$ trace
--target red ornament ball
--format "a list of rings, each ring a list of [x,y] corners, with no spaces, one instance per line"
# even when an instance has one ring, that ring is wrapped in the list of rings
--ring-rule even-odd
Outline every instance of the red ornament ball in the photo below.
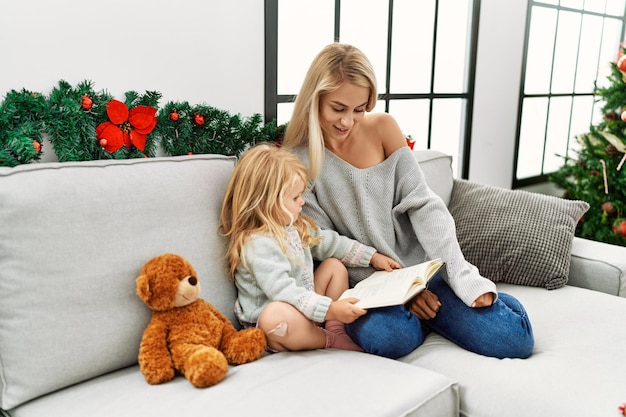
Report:
[[[33,146],[35,149],[37,154],[41,152],[41,145],[38,141],[34,140],[33,141]]]
[[[623,221],[616,222],[613,227],[612,229],[614,233],[621,235],[625,237],[626,237],[626,220],[621,220]]]
[[[621,114],[621,120],[625,122],[626,122],[626,111],[623,111]]]
[[[169,114],[169,119],[173,121],[178,121],[179,119],[179,115],[177,111],[175,110]]]
[[[198,113],[195,113],[194,116],[194,123],[199,126],[204,124],[205,123],[205,119],[204,116]]]
[[[620,57],[617,63],[617,65],[620,71],[625,72],[626,72],[626,55],[624,55]]]
[[[82,97],[81,101],[81,105],[84,110],[91,110],[93,106],[93,101],[89,95],[87,94],[86,94]]]

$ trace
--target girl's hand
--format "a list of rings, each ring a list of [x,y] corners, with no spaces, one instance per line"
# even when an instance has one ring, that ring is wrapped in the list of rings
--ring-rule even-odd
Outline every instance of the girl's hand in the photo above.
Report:
[[[366,314],[367,310],[361,308],[356,306],[355,303],[359,301],[357,298],[347,298],[331,302],[329,309],[326,315],[326,320],[337,320],[343,323],[352,323],[359,317]]]
[[[401,265],[397,261],[378,252],[375,252],[371,259],[370,265],[377,270],[384,270],[389,272],[393,269],[400,269]]]
[[[494,294],[490,292],[489,292],[480,296],[475,300],[471,306],[473,308],[487,307],[491,306],[494,302]]]

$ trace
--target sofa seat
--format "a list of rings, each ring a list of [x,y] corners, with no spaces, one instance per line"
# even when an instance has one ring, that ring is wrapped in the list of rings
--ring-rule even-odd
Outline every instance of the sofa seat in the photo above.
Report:
[[[626,345],[626,299],[569,285],[555,290],[498,283],[499,291],[514,295],[524,304],[532,322],[536,343],[531,357],[525,360],[488,358],[468,352],[435,334],[430,334],[424,344],[401,361],[441,373],[458,381],[461,398],[460,415],[468,417],[544,417],[563,416],[572,417],[617,416],[617,406],[626,401],[626,363],[624,356]]]
[[[182,375],[165,384],[151,386],[146,383],[137,366],[126,368],[59,391],[20,406],[9,413],[13,417],[40,417],[45,416],[92,417],[229,416],[319,417],[324,416],[454,417],[459,415],[457,387],[453,380],[435,372],[380,357],[354,352],[327,349],[307,352],[292,352],[267,355],[258,361],[231,368],[226,380],[211,388],[202,390],[196,389]]]

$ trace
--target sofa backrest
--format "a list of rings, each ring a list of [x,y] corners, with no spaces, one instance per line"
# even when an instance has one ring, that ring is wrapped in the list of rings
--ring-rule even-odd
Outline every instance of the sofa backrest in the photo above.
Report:
[[[202,285],[203,297],[212,303],[236,324],[233,309],[236,294],[234,284],[228,280],[223,263],[224,242],[217,234],[220,208],[226,185],[234,166],[235,158],[212,155],[62,163],[40,163],[0,169],[0,409],[10,409],[30,399],[90,378],[135,364],[140,340],[151,313],[135,294],[135,279],[144,263],[154,256],[167,252],[177,253],[185,257],[194,265]],[[415,151],[430,187],[448,203],[452,187],[451,158],[438,151]]]
[[[443,199],[446,205],[449,204],[452,192],[453,184],[452,157],[439,151],[430,149],[428,150],[415,150],[414,154],[425,176],[427,183],[432,190]]]
[[[135,294],[135,279],[144,263],[155,255],[171,251],[185,257],[196,267],[202,287],[202,295],[232,320],[236,287],[227,279],[222,263],[224,245],[217,233],[219,213],[226,185],[234,165],[234,157],[202,155],[117,161],[30,164],[11,168],[0,168],[0,408],[9,409],[45,393],[136,363],[140,339],[152,313]]]

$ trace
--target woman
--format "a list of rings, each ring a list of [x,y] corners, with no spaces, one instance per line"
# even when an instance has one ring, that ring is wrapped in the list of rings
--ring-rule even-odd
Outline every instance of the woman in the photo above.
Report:
[[[283,146],[295,153],[307,164],[315,183],[305,196],[306,204],[303,212],[314,219],[321,228],[331,229],[375,248],[406,266],[419,263],[432,258],[441,258],[446,264],[445,272],[431,280],[428,290],[421,293],[407,305],[373,310],[345,327],[349,336],[367,352],[393,358],[406,355],[422,343],[428,332],[435,331],[467,350],[493,357],[524,358],[530,356],[534,342],[531,326],[523,306],[510,295],[498,293],[494,283],[480,275],[476,267],[465,261],[456,238],[454,222],[443,201],[428,188],[422,172],[406,142],[403,133],[392,116],[386,113],[366,114],[374,108],[377,97],[377,86],[373,69],[367,57],[352,45],[333,43],[322,50],[311,64],[296,100],[292,117],[286,130]],[[350,270],[351,284],[364,279],[372,270]]]

